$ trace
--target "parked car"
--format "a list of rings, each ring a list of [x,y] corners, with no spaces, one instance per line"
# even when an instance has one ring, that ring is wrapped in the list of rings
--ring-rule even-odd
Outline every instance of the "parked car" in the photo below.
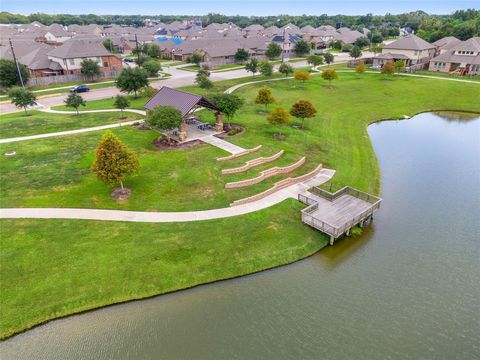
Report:
[[[86,85],[78,85],[70,89],[70,92],[74,93],[78,93],[87,92],[90,90],[88,86]]]
[[[135,61],[134,59],[130,58],[123,58],[123,61],[126,62],[131,63]]]

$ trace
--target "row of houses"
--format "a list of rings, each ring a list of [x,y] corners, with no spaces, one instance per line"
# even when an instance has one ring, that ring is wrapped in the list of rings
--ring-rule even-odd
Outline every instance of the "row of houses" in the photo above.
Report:
[[[251,56],[261,59],[265,58],[265,52],[270,42],[276,42],[281,45],[285,57],[294,56],[294,46],[301,39],[307,40],[316,48],[326,47],[330,41],[339,40],[347,44],[353,43],[356,39],[367,34],[345,28],[336,29],[328,25],[315,28],[308,26],[300,28],[293,24],[288,24],[282,27],[271,26],[266,28],[260,25],[251,25],[243,29],[232,23],[213,23],[203,28],[198,20],[184,20],[155,26],[139,28],[116,25],[101,26],[93,24],[64,26],[59,24],[46,26],[38,22],[25,25],[10,24],[0,27],[0,54],[7,58],[12,58],[8,39],[12,39],[18,58],[29,70],[33,77],[75,74],[80,70],[79,64],[83,58],[93,58],[99,63],[102,73],[110,73],[121,68],[121,61],[103,47],[102,42],[106,39],[110,39],[112,44],[110,51],[119,53],[128,54],[139,44],[154,42],[158,44],[164,57],[176,60],[185,60],[195,52],[201,54],[204,63],[214,65],[234,63],[235,52],[240,48],[247,50]],[[83,51],[83,57],[77,57]]]
[[[383,47],[382,53],[373,58],[373,65],[380,68],[386,61],[392,61],[403,60],[409,70],[417,70],[428,68],[430,71],[473,76],[480,75],[480,37],[475,37],[465,41],[462,41],[454,37],[447,37],[440,39],[432,44],[425,41],[414,34],[410,34],[395,41]]]

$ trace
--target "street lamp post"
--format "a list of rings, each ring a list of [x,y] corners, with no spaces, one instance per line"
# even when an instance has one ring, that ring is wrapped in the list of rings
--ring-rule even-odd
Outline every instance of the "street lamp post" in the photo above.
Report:
[[[291,28],[288,26],[283,29],[283,33],[282,50],[282,63],[284,62],[285,46],[285,42],[286,30]]]

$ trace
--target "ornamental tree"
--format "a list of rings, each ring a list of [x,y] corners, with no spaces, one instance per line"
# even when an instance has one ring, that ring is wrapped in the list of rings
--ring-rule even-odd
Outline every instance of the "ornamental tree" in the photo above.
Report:
[[[326,64],[331,65],[329,64],[333,63],[334,59],[334,55],[328,52],[327,52],[323,54],[323,57]]]
[[[22,86],[16,65],[14,61],[6,59],[0,59],[0,85],[7,88],[14,86]],[[18,65],[24,84],[26,84],[30,77],[29,73],[25,66],[19,63]]]
[[[309,53],[311,49],[311,44],[306,41],[302,39],[297,42],[294,47],[294,50],[297,56],[303,56]]]
[[[116,85],[120,90],[129,94],[133,92],[136,98],[137,92],[142,88],[148,86],[149,82],[147,72],[143,68],[137,67],[135,68],[127,68],[123,69],[116,81]]]
[[[304,126],[304,122],[305,118],[310,118],[314,117],[317,112],[317,111],[313,105],[309,101],[305,100],[300,100],[298,101],[292,105],[292,107],[290,111],[290,115],[291,115],[302,120],[302,124],[301,127],[303,130]]]
[[[362,74],[366,71],[366,67],[364,61],[362,60],[360,60],[358,64],[355,68],[355,70],[358,74]]]
[[[316,55],[312,54],[307,57],[307,62],[313,66],[314,67],[316,67],[322,64],[323,64],[323,59],[320,55]]]
[[[281,46],[277,43],[272,41],[273,42],[270,42],[266,49],[265,54],[269,59],[273,59],[277,58],[281,55],[282,51],[282,50]]]
[[[128,98],[125,96],[121,95],[117,95],[115,98],[114,104],[115,108],[116,108],[121,110],[122,118],[123,116],[123,110],[129,107],[130,106],[130,102]]]
[[[234,94],[229,94],[223,93],[225,94],[217,94],[210,97],[211,102],[220,108],[220,110],[227,118],[229,123],[233,118],[238,110],[242,107],[244,103],[243,99]]]
[[[170,132],[171,131],[177,128],[179,128],[182,122],[182,116],[180,111],[175,107],[169,105],[165,106],[157,106],[152,110],[147,112],[146,123],[150,126],[156,128],[161,129],[166,131],[166,135],[169,142],[171,141]]]
[[[24,110],[27,114],[27,107],[32,106],[36,104],[36,97],[32,91],[19,87],[14,87],[9,90],[7,94],[11,101],[16,107],[25,109]]]
[[[291,74],[294,73],[294,69],[290,64],[286,63],[282,63],[279,67],[279,72],[285,74],[285,77],[287,77]]]
[[[251,72],[253,78],[255,75],[259,70],[259,63],[257,59],[253,58],[253,59],[246,63],[245,68],[247,72]]]
[[[247,61],[250,56],[249,52],[246,50],[242,48],[238,48],[235,53],[234,56],[235,61],[239,62],[243,62]]]
[[[339,78],[338,77],[336,70],[335,72],[335,69],[326,69],[324,70],[323,70],[321,75],[323,79],[329,81],[329,85],[331,88],[331,81]]]
[[[81,74],[93,80],[93,76],[100,75],[100,68],[97,62],[93,60],[89,59],[84,59],[81,63]]]
[[[302,82],[303,85],[306,80],[310,80],[311,78],[311,77],[310,73],[306,71],[302,71],[298,70],[299,71],[295,71],[294,76],[295,80],[298,80]]]
[[[268,77],[272,76],[273,72],[273,64],[267,61],[263,61],[259,63],[259,68],[260,72],[263,76]]]
[[[275,98],[272,96],[271,91],[268,87],[263,87],[258,90],[258,92],[255,101],[256,104],[261,104],[265,105],[265,111],[267,110],[267,106],[270,104],[275,102]]]
[[[267,119],[270,123],[271,124],[279,127],[280,128],[283,126],[288,125],[290,122],[290,118],[289,114],[286,110],[281,107],[278,107],[271,112],[267,118]],[[282,135],[280,131],[278,135]]]
[[[64,102],[66,106],[67,107],[74,108],[78,116],[79,112],[78,108],[81,106],[86,106],[86,102],[79,94],[75,93],[70,93]]]
[[[111,186],[119,182],[123,193],[124,189],[123,182],[128,175],[133,175],[138,174],[139,168],[139,164],[137,156],[111,132],[107,130],[104,134],[96,150],[95,160],[90,170],[95,173],[98,179]]]
[[[383,65],[381,69],[381,73],[384,74],[390,75],[394,74],[395,70],[395,67],[393,61],[389,60],[383,64]]]

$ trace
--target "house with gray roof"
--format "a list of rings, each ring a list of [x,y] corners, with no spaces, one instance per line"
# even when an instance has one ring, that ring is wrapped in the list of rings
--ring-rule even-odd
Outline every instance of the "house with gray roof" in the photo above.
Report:
[[[437,72],[452,73],[462,75],[476,76],[480,75],[480,37],[474,37],[465,41],[453,42],[451,48],[441,53],[437,56],[430,60],[429,66],[429,70]]]
[[[72,39],[67,41],[62,45],[48,52],[47,55],[48,59],[58,64],[61,68],[62,74],[79,74],[81,69],[81,62],[86,59],[90,59],[96,62],[99,66],[101,72],[105,74],[120,71],[122,67],[122,60],[109,52],[102,44],[95,40],[83,39]]]
[[[420,69],[426,66],[435,54],[435,46],[429,43],[415,35],[411,34],[401,38],[387,45],[382,48],[382,53],[373,58],[373,65],[379,67],[383,66],[384,63],[388,61],[405,60],[406,66],[412,69]]]

